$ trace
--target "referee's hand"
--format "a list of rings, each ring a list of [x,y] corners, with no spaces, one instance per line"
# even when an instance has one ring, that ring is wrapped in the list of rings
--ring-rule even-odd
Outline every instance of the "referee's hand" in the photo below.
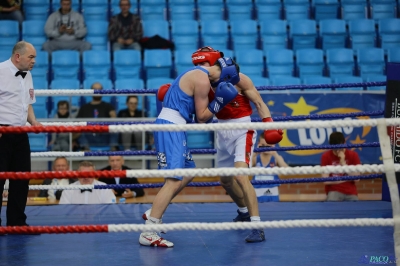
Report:
[[[35,120],[33,122],[32,120],[31,126],[43,126],[41,123]],[[39,134],[39,132],[35,133],[38,134]]]

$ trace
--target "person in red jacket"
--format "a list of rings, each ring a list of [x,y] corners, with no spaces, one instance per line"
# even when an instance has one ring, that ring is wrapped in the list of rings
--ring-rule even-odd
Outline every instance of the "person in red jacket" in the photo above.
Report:
[[[331,181],[327,182],[324,182],[325,186],[325,190],[327,195],[327,201],[357,201],[358,197],[357,188],[354,181]],[[321,161],[321,166],[336,165],[357,165],[361,164],[358,154],[356,152],[343,148],[328,151],[322,154]],[[337,145],[345,143],[345,139],[344,135],[340,132],[334,132],[330,134],[329,141],[329,145]],[[322,174],[322,177],[335,177],[344,176],[348,174]],[[350,173],[351,176],[358,175],[360,173]]]
[[[238,95],[228,104],[216,114],[219,123],[246,123],[251,122],[252,109],[250,102],[254,104],[263,122],[273,122],[270,112],[250,78],[243,73],[239,73],[240,80],[235,86],[238,91]],[[218,167],[226,167],[247,168],[251,167],[252,155],[257,136],[257,132],[251,129],[247,130],[221,130],[217,131],[217,162]],[[236,176],[226,176],[220,177],[220,183],[238,206],[238,216],[232,221],[237,222],[257,222],[261,221],[259,213],[257,197],[254,189],[247,175],[240,175]],[[223,53],[210,47],[202,47],[192,54],[192,61],[194,65],[208,67],[214,65],[219,58],[224,57]],[[276,144],[282,140],[282,130],[274,130],[264,130],[265,140],[271,144]],[[260,229],[254,229],[245,239],[246,242],[260,242],[265,240],[264,230]],[[157,97],[161,101],[169,88],[170,84],[166,84],[160,87]],[[214,100],[214,90],[211,89],[209,95],[209,101]]]

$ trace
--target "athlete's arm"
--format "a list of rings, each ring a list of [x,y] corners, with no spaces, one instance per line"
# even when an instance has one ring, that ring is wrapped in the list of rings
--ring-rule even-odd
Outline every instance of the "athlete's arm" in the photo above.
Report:
[[[200,73],[196,73],[193,78],[194,82],[194,90],[193,94],[195,105],[196,118],[199,123],[205,123],[211,119],[215,115],[208,109],[209,101],[208,96],[210,88],[210,82],[206,73],[199,70],[195,72],[202,72]]]

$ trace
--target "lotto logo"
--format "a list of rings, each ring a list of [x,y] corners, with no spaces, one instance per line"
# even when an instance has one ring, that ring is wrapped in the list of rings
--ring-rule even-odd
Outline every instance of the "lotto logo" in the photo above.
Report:
[[[192,57],[192,61],[193,60],[205,59],[205,56],[194,56],[196,57]]]

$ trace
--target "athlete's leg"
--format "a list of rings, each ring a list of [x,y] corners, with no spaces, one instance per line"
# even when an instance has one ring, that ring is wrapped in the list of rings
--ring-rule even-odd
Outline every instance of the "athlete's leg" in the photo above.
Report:
[[[239,185],[233,176],[224,176],[220,177],[220,183],[221,185],[236,204],[239,208],[242,208],[247,206],[245,202],[242,188]]]

